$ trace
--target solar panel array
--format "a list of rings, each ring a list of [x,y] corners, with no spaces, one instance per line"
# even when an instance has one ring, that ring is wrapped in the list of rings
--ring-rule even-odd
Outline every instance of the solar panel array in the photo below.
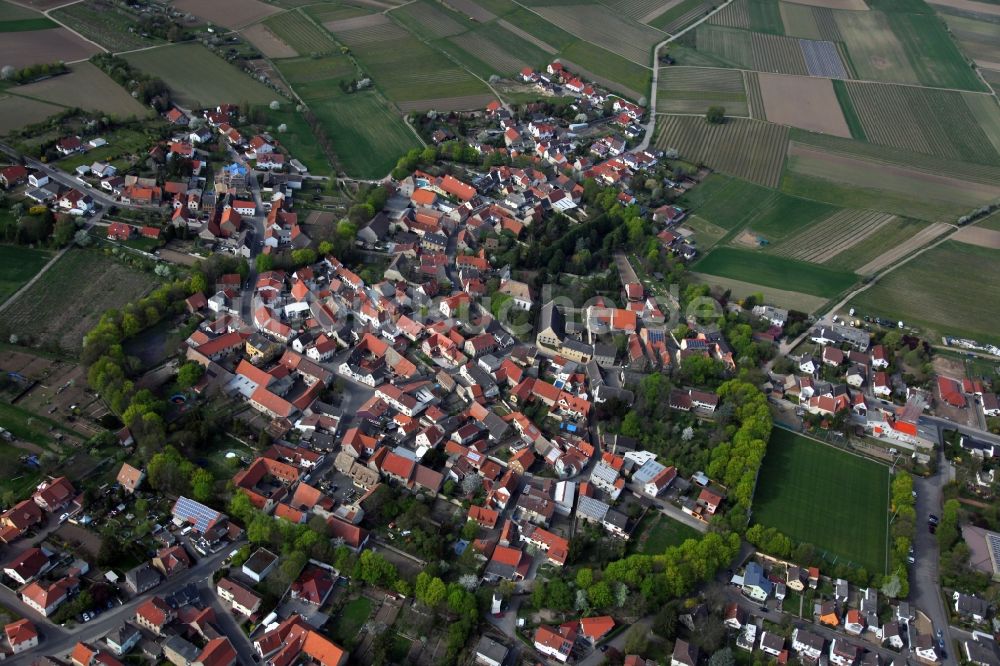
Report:
[[[180,495],[174,507],[174,516],[192,523],[194,527],[198,532],[203,533],[209,529],[223,514],[200,503]]]
[[[990,551],[990,557],[992,562],[994,573],[1000,573],[1000,534],[990,532],[986,534],[986,541]]]

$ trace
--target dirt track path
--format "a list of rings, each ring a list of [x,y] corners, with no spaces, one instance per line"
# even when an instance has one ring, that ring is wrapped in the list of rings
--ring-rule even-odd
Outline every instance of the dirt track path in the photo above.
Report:
[[[919,232],[906,241],[896,246],[860,268],[856,272],[862,275],[871,275],[896,262],[939,236],[949,229],[954,227],[944,223],[934,223]]]

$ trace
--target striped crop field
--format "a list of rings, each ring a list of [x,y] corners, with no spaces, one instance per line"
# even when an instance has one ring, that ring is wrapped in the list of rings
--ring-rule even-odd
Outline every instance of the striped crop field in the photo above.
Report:
[[[1000,165],[1000,154],[995,147],[1000,141],[1000,107],[987,96],[970,93],[885,84],[852,82],[845,84],[855,111],[859,117],[866,138],[869,142],[957,160],[983,164]]]
[[[481,77],[486,78],[494,74],[505,76],[514,75],[527,66],[534,68],[540,66],[552,57],[546,53],[496,25],[489,25],[488,29],[467,32],[436,43],[438,47],[462,61],[466,66]],[[521,44],[524,48],[511,49],[505,47],[504,43],[497,39],[497,31],[502,31]]]
[[[450,14],[437,3],[426,0],[417,0],[390,11],[393,17],[408,27],[416,34],[429,40],[457,35],[467,31],[469,27]]]
[[[754,67],[757,71],[776,73],[805,75],[809,73],[800,43],[801,40],[775,35],[759,33],[752,33],[752,47]]]
[[[835,212],[824,219],[804,229],[774,248],[773,254],[812,263],[824,263],[868,238],[885,225],[896,219],[894,215],[876,211],[847,209]]]
[[[745,85],[750,116],[755,119],[766,119],[766,115],[763,98],[760,86],[758,73],[751,71],[744,71]]]
[[[788,143],[788,128],[765,122],[731,117],[723,124],[708,124],[703,118],[694,116],[665,116],[660,119],[656,146],[661,149],[675,148],[686,160],[703,163],[724,173],[740,177],[768,187],[777,187],[780,180]]]
[[[274,34],[301,55],[305,55],[313,53],[326,53],[335,49],[336,45],[327,33],[297,11],[288,11],[268,18],[264,23]]]
[[[671,67],[662,70],[658,83],[657,112],[674,113],[704,113],[710,105],[720,105],[725,107],[727,115],[749,116],[743,72],[737,70],[689,67]]]

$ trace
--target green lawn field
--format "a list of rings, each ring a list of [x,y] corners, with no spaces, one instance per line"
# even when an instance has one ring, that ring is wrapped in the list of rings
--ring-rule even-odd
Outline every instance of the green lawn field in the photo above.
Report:
[[[735,279],[768,287],[795,291],[827,298],[833,298],[847,289],[856,282],[857,278],[853,273],[814,264],[732,247],[717,247],[692,267],[701,273]]]
[[[697,530],[685,524],[657,512],[649,512],[641,521],[629,542],[630,552],[657,555],[664,553],[667,548],[673,546],[678,546],[688,539],[698,539],[702,536]]]
[[[4,245],[0,245],[0,303],[5,301],[37,273],[52,256],[49,251]]]
[[[132,53],[125,56],[130,63],[144,72],[162,78],[182,105],[196,108],[225,103],[239,104],[245,101],[254,104],[266,104],[280,96],[199,44],[188,43]]]
[[[865,567],[869,573],[885,572],[888,510],[888,469],[884,466],[779,428],[774,428],[759,476],[753,506],[753,520],[765,526],[774,527],[797,542],[808,543],[825,552],[828,560],[849,560],[853,565]]]
[[[948,240],[888,274],[853,300],[850,305],[867,314],[891,318],[922,329],[928,338],[936,341],[943,335],[970,337],[986,342],[1000,343],[1000,251]]]

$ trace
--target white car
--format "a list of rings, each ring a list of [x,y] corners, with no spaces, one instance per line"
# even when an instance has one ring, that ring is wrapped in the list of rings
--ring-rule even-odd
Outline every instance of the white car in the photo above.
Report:
[[[60,523],[64,523],[69,517],[69,513],[63,513],[59,518],[58,522]]]

